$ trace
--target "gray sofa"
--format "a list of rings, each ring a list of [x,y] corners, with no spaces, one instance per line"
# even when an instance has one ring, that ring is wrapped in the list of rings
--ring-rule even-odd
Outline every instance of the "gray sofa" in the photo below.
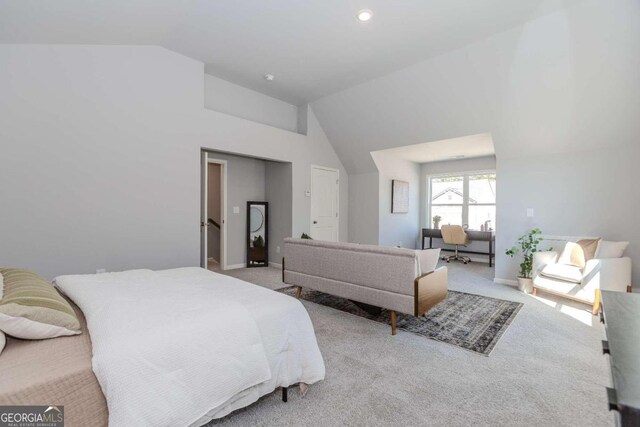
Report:
[[[390,311],[393,336],[396,331],[396,312],[419,316],[423,315],[431,308],[446,298],[448,283],[446,266],[435,269],[439,255],[439,249],[421,251],[368,245],[288,238],[284,241],[283,282],[299,287],[295,296],[299,297],[302,288],[308,288],[362,303],[386,309]]]

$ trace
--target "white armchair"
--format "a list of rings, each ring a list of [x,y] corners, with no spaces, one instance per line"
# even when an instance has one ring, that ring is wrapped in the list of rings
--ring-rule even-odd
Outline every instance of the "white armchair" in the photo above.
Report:
[[[629,257],[598,259],[588,260],[582,269],[574,266],[557,264],[559,254],[556,250],[534,253],[533,262],[533,290],[535,295],[537,289],[539,289],[585,303],[593,305],[593,313],[597,314],[600,304],[600,295],[599,290],[609,290],[623,292],[631,292],[632,263]]]

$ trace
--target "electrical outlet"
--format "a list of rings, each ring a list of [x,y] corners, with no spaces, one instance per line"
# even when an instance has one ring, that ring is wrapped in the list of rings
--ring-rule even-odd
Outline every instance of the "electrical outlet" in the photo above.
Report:
[[[106,273],[106,269],[102,268],[98,269],[96,269],[96,274],[99,274]]]
[[[532,208],[527,208],[526,211],[526,216],[529,217],[534,217],[534,209]]]
[[[233,213],[235,214],[239,214],[240,212],[240,208],[238,206],[234,206],[233,209]]]
[[[280,253],[280,246],[277,246],[276,249],[276,253]]]

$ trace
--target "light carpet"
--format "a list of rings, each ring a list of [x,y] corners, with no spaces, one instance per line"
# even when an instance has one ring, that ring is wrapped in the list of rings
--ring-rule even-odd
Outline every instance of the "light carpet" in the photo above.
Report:
[[[280,268],[270,267],[256,267],[252,268],[245,268],[220,271],[215,272],[238,278],[238,279],[263,286],[274,290],[289,286],[282,282],[282,271]]]
[[[524,305],[489,358],[400,330],[396,336],[390,335],[388,326],[303,300],[311,318],[326,365],[326,379],[312,386],[304,399],[292,388],[287,404],[281,401],[279,392],[264,397],[254,404],[215,422],[211,425],[248,426],[288,425],[293,426],[376,426],[391,425],[418,426],[613,426],[613,415],[607,411],[605,386],[609,385],[608,360],[601,353],[600,341],[604,336],[603,327],[588,312],[588,307],[541,295],[537,297],[526,295],[511,287],[492,283],[493,270],[481,264],[459,265],[448,264],[450,289],[520,302]],[[250,273],[274,274],[263,267]],[[272,282],[273,278],[254,282]]]

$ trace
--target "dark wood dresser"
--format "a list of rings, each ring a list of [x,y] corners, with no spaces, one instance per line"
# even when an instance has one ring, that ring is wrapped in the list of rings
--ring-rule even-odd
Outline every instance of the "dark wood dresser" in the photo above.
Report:
[[[600,317],[605,326],[607,340],[603,342],[603,353],[609,354],[612,377],[613,387],[607,389],[609,404],[609,409],[617,411],[617,424],[624,427],[633,426],[640,426],[640,294],[627,293],[608,291],[601,291],[602,303]]]

